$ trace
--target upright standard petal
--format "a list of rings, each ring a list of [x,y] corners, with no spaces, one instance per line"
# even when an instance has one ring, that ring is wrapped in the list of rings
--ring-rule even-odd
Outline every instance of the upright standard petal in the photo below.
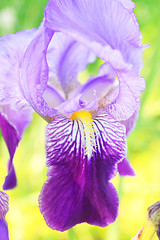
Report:
[[[9,199],[7,194],[1,191],[0,192],[0,239],[3,240],[9,240],[8,232],[8,228],[5,218],[5,216],[9,209],[8,205]]]
[[[125,120],[132,116],[135,111],[140,105],[139,98],[145,87],[144,79],[139,77],[140,72],[143,64],[142,59],[143,46],[142,45],[142,38],[135,15],[133,12],[134,6],[131,1],[104,0],[98,1],[97,0],[89,1],[85,0],[71,1],[50,0],[45,11],[45,28],[55,31],[61,31],[73,37],[78,42],[82,43],[92,51],[99,57],[109,64],[118,78],[119,82],[119,93],[115,102],[109,109],[110,113],[119,120]]]
[[[108,114],[104,112],[98,112],[100,113],[92,118],[91,113],[83,111],[78,111],[72,115],[70,119],[60,116],[56,117],[46,128],[46,146],[47,164],[49,167],[48,174],[48,178],[42,189],[39,199],[40,210],[44,217],[48,226],[57,230],[63,231],[68,229],[79,223],[84,222],[104,227],[114,221],[117,216],[118,206],[118,198],[115,189],[109,180],[114,177],[117,171],[117,163],[123,159],[126,153],[125,132],[125,128]]]
[[[5,179],[4,186],[3,184],[3,189],[10,189],[15,187],[17,183],[17,180],[13,163],[13,158],[17,147],[20,140],[25,129],[29,124],[32,118],[32,111],[28,110],[22,110],[18,112],[18,111],[13,110],[8,106],[4,106],[0,108],[0,127],[2,134],[3,137],[6,143],[10,156],[10,158],[8,164],[8,174]]]
[[[121,54],[125,61],[131,63],[138,72],[142,66],[142,38],[135,15],[133,12],[134,6],[131,1],[123,1],[123,2],[115,0],[100,0],[102,1],[94,0],[90,1],[86,0],[76,0],[78,1],[66,0],[62,1],[58,0],[50,0],[46,8],[45,13],[46,23],[46,27],[54,30],[64,32],[71,36],[79,42],[81,42],[95,53],[107,63],[109,59],[111,60],[109,55],[106,55],[107,46],[110,47],[111,55],[115,55],[117,49]]]
[[[64,102],[65,102],[65,100],[61,95],[57,89],[48,85],[47,85],[45,90],[42,96],[43,96],[43,98],[46,102],[51,108],[55,108]]]
[[[91,51],[83,45],[74,40],[72,37],[63,33],[55,33],[49,45],[47,53],[47,58],[49,65],[50,74],[49,77],[50,77],[49,82],[54,86],[59,84],[63,90],[67,100],[69,92],[73,89],[78,85],[78,73],[82,71],[86,68],[87,64],[94,61],[95,59],[95,54],[91,53]]]
[[[105,76],[100,76],[95,78],[91,78],[88,82],[81,87],[79,91],[82,95],[82,98],[85,100],[90,100],[94,93],[95,92],[97,97],[99,100],[108,94],[112,87],[115,80],[115,78],[111,78],[107,75],[103,75]]]

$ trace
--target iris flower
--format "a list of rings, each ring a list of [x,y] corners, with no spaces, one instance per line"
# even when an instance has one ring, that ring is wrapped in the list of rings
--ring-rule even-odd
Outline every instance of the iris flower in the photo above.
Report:
[[[145,81],[140,75],[142,64],[142,54],[143,50],[142,37],[133,11],[135,6],[131,0],[50,0],[46,6],[44,19],[39,29],[24,30],[14,35],[10,34],[1,38],[0,43],[0,101],[1,107],[0,126],[10,154],[10,158],[8,166],[8,174],[5,180],[4,189],[13,188],[16,184],[16,177],[13,164],[13,157],[19,142],[25,129],[31,120],[33,111],[35,111],[48,122],[45,133],[46,141],[45,145],[48,170],[47,174],[48,178],[43,187],[39,199],[40,210],[48,226],[59,231],[64,231],[79,223],[84,222],[104,227],[116,220],[118,212],[118,197],[115,189],[110,181],[116,174],[118,170],[121,175],[134,175],[134,171],[126,158],[126,138],[133,128],[137,118],[140,105],[140,96],[145,87]],[[98,56],[103,62],[97,75],[89,78],[87,82],[81,84],[78,78],[80,72],[86,69],[87,65],[95,61]]]

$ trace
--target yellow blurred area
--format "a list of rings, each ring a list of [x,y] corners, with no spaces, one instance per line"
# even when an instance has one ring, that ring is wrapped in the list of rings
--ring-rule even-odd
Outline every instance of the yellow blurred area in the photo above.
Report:
[[[146,211],[149,206],[160,199],[160,46],[159,42],[160,36],[160,19],[159,15],[160,5],[160,0],[135,0],[136,6],[135,12],[139,22],[143,37],[143,44],[150,44],[150,47],[144,51],[144,65],[142,73],[147,82],[146,89],[142,97],[142,102],[140,114],[135,128],[128,140],[128,158],[134,168],[136,173],[136,177],[120,177],[117,175],[112,181],[118,192],[120,205],[119,208],[119,215],[116,221],[108,227],[104,228],[83,224],[78,225],[71,230],[63,233],[51,230],[46,224],[38,208],[38,198],[42,186],[46,179],[46,172],[47,172],[44,143],[45,121],[39,118],[37,114],[34,114],[32,123],[27,129],[22,140],[19,145],[14,158],[15,167],[18,178],[18,187],[7,192],[10,198],[10,209],[7,215],[7,219],[9,227],[10,240],[74,240],[130,240],[144,224],[146,216]],[[34,26],[38,26],[43,16],[43,10],[47,1],[34,0],[10,1],[7,2],[2,0],[0,4],[0,34],[2,35],[11,31],[15,32],[24,28],[30,28]],[[4,141],[0,137],[0,160],[1,164],[0,173],[0,186],[2,186],[7,172],[7,160],[9,157]],[[83,72],[79,78],[83,79],[91,75],[87,72]],[[4,10],[10,15],[10,19],[6,20]],[[13,23],[7,26],[9,20]],[[5,30],[3,22],[5,22]]]

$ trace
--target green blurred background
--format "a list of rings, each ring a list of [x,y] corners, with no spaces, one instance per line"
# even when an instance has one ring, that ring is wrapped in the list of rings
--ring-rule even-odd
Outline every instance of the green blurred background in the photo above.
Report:
[[[43,218],[38,209],[38,196],[42,186],[46,179],[46,173],[44,143],[44,130],[46,123],[35,114],[32,122],[26,131],[17,151],[14,158],[15,166],[18,178],[18,187],[8,193],[10,197],[10,210],[7,215],[7,219],[9,226],[11,240],[65,240],[69,239],[86,240],[128,240],[132,238],[139,229],[143,226],[147,208],[156,201],[160,200],[160,166],[159,162],[160,154],[160,39],[160,19],[159,15],[160,9],[160,0],[136,0],[136,7],[135,11],[143,36],[143,43],[152,45],[144,51],[144,66],[142,72],[142,76],[144,76],[147,82],[147,88],[143,94],[140,115],[135,129],[128,139],[128,157],[132,164],[136,172],[136,177],[122,177],[116,176],[113,182],[118,192],[120,200],[119,216],[115,222],[106,228],[102,228],[88,225],[84,223],[77,226],[72,230],[62,233],[54,231],[47,227]],[[43,17],[43,10],[48,0],[0,0],[0,36],[10,32],[14,33],[17,31],[27,28],[38,27]],[[0,186],[2,186],[7,170],[6,164],[9,156],[3,140],[0,134],[0,161],[1,165],[0,172]]]

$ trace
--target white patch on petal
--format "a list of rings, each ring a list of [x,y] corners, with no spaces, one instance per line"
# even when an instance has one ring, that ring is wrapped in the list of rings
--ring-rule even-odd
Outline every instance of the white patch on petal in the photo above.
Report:
[[[82,142],[85,149],[85,155],[87,155],[88,160],[90,160],[93,154],[93,150],[94,152],[96,147],[95,136],[94,129],[93,127],[92,116],[89,112],[82,110],[80,111],[74,112],[70,118],[75,122],[80,122],[78,123],[84,127],[82,128],[81,129],[81,133],[83,141]]]

